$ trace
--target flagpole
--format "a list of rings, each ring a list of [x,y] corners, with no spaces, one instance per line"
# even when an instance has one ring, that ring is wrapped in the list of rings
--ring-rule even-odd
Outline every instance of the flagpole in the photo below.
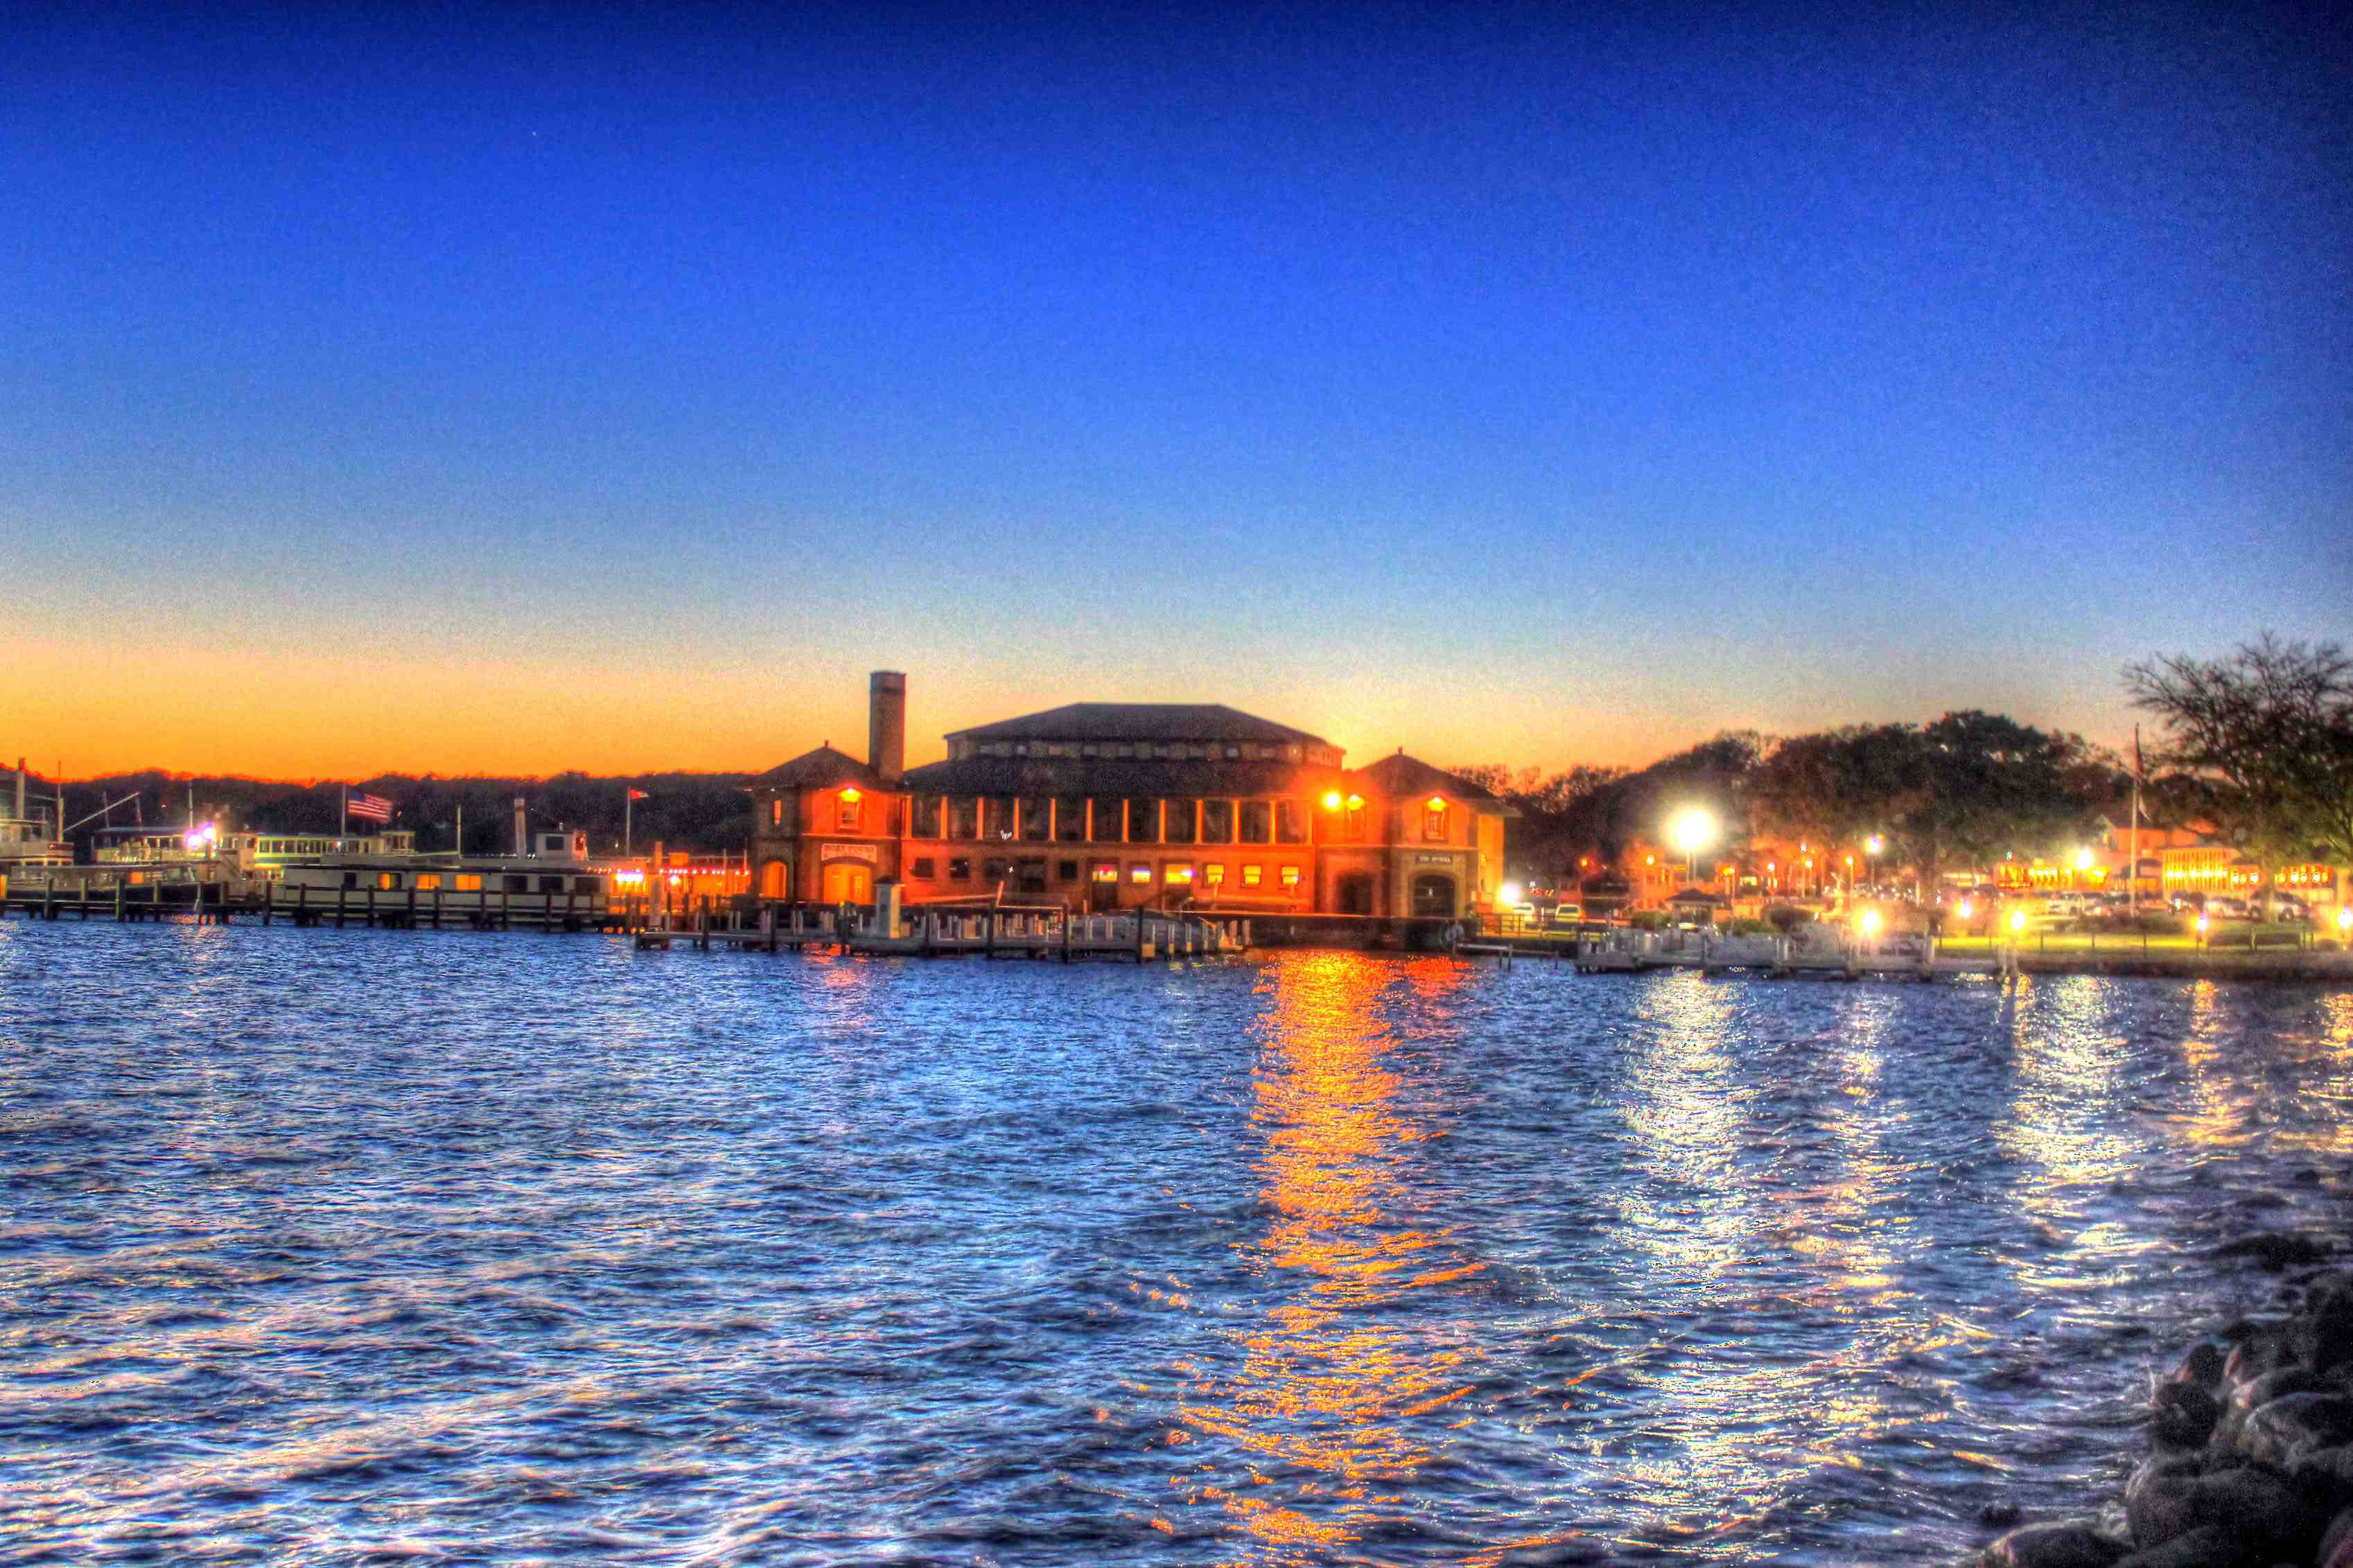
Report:
[[[348,786],[339,786],[339,839],[346,838],[348,835]]]
[[[2140,906],[2138,889],[2140,858],[2138,852],[2138,828],[2139,825],[2142,763],[2139,726],[2137,722],[2135,729],[2134,769],[2130,831],[2130,850],[2132,865],[2130,884],[2132,910],[2137,914]]]

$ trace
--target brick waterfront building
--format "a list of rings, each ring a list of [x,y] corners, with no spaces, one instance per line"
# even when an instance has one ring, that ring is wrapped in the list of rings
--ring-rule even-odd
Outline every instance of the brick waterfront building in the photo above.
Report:
[[[1363,770],[1345,767],[1342,750],[1320,737],[1217,704],[1079,703],[950,733],[945,761],[904,769],[905,676],[884,670],[871,677],[867,760],[823,745],[752,781],[754,889],[769,899],[869,903],[878,880],[897,879],[908,903],[981,898],[1098,910],[1183,903],[1285,912],[1458,917],[1494,900],[1503,868],[1504,825],[1512,809],[1482,788],[1398,752]]]

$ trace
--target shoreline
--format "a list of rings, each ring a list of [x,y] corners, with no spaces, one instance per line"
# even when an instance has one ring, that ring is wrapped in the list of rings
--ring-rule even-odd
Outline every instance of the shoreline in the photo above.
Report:
[[[2218,1263],[2244,1258],[2282,1278],[2266,1308],[2234,1317],[2190,1344],[2168,1372],[2154,1376],[2146,1427],[2146,1448],[2119,1497],[2097,1500],[2098,1512],[2010,1529],[1968,1561],[1989,1568],[2353,1568],[2353,1261],[2337,1237],[2269,1230],[2226,1242],[2200,1255]],[[2015,1523],[2015,1510],[1997,1507],[1980,1518],[1989,1528]]]

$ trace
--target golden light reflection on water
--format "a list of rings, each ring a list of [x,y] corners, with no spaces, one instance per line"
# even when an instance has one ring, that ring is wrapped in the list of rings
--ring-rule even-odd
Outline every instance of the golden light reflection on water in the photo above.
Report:
[[[1996,1137],[2003,1151],[2033,1173],[2019,1184],[2021,1207],[2037,1220],[2063,1226],[2073,1219],[2088,1194],[2140,1171],[2148,1142],[2118,1110],[2126,1087],[2119,1077],[2128,1043],[2118,1034],[2107,984],[2094,977],[2034,980],[2009,1000],[2014,1087],[2008,1115],[1997,1123]]]
[[[1196,1382],[1179,1401],[1180,1418],[1194,1434],[1223,1439],[1240,1450],[1248,1474],[1179,1478],[1196,1500],[1219,1503],[1257,1545],[1284,1558],[1356,1540],[1356,1525],[1369,1511],[1398,1501],[1432,1458],[1432,1434],[1444,1429],[1446,1406],[1469,1391],[1468,1351],[1382,1307],[1477,1271],[1477,1263],[1455,1265],[1443,1249],[1446,1235],[1402,1222],[1398,1184],[1406,1151],[1427,1135],[1398,1105],[1398,1079],[1383,1060],[1390,1044],[1378,994],[1400,974],[1398,967],[1341,953],[1314,953],[1283,963],[1277,972],[1254,1088],[1254,1120],[1265,1133],[1261,1191],[1274,1215],[1250,1248],[1264,1266],[1271,1307],[1239,1334],[1243,1355],[1235,1375]],[[1425,995],[1461,984],[1461,972],[1448,962],[1409,967],[1403,980]]]

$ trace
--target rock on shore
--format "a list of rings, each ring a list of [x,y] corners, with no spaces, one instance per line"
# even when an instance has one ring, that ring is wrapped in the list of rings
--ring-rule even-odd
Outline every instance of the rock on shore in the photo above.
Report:
[[[2124,1501],[2128,1537],[2117,1537],[2090,1521],[2033,1525],[2006,1533],[1977,1559],[1988,1568],[2353,1568],[2353,1268],[2312,1266],[2336,1250],[2318,1237],[2274,1235],[2234,1244],[2217,1255],[2255,1258],[2274,1268],[2307,1265],[2283,1290],[2281,1313],[2239,1320],[2191,1349],[2153,1393],[2148,1426],[2149,1453],[2129,1479]]]

